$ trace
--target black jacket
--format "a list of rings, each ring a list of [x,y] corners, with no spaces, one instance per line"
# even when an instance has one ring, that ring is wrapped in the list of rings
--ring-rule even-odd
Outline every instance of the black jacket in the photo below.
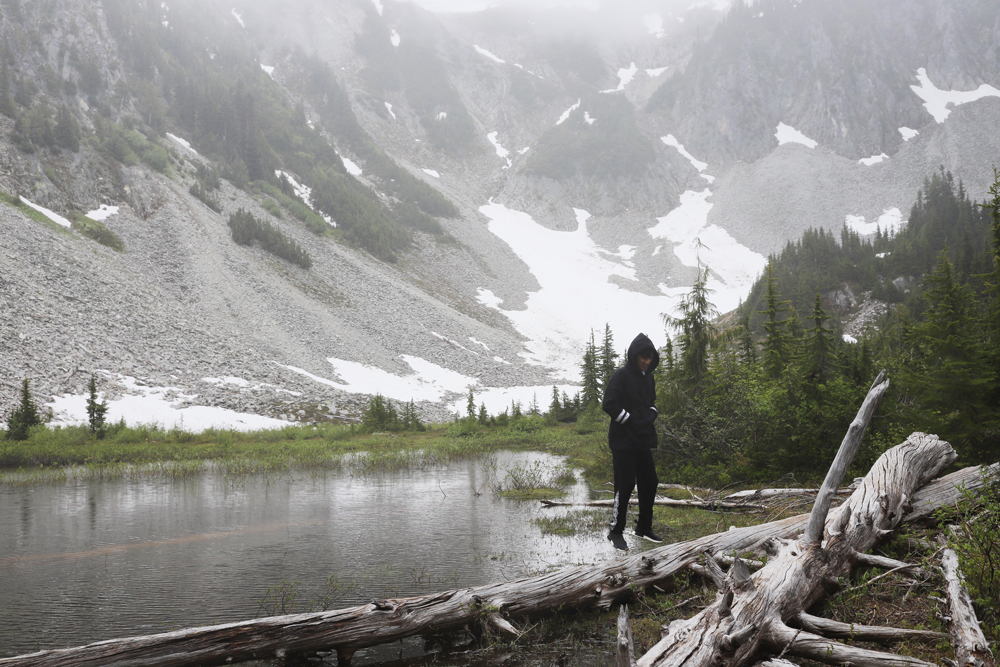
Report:
[[[653,372],[659,362],[659,355],[650,339],[644,334],[640,333],[629,346],[625,365],[614,372],[605,391],[602,408],[612,419],[609,429],[609,446],[613,449],[657,448],[657,439],[654,424],[657,414],[655,406],[655,383]],[[644,375],[637,366],[639,354],[644,351],[652,351],[653,359]]]

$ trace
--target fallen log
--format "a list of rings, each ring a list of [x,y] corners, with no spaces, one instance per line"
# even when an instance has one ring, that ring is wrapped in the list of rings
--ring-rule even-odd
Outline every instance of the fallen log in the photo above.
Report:
[[[638,660],[639,667],[693,667],[725,664],[731,667],[750,665],[764,654],[787,654],[833,664],[850,663],[859,667],[924,666],[930,664],[908,657],[849,646],[805,630],[790,627],[809,607],[837,585],[838,577],[849,575],[859,557],[899,524],[916,491],[957,457],[949,444],[931,435],[913,433],[904,443],[884,452],[848,500],[828,517],[830,504],[870,418],[887,386],[880,374],[851,425],[817,497],[802,537],[780,542],[777,555],[755,574],[727,575],[715,602],[691,619],[672,622],[665,637]]]
[[[712,510],[727,509],[744,509],[767,510],[767,506],[755,503],[735,501],[715,501],[674,499],[658,496],[654,500],[654,505],[663,506],[696,508]],[[614,503],[614,499],[605,499],[582,502],[574,502],[543,499],[540,503],[546,507],[569,506],[612,507]],[[637,506],[639,501],[635,498],[630,498],[629,506]]]
[[[620,607],[618,622],[617,649],[615,667],[635,667],[635,663],[634,648],[629,620],[628,605],[623,603]]]
[[[996,667],[996,663],[979,623],[969,595],[965,587],[957,556],[954,550],[949,548],[943,550],[941,559],[951,617],[951,636],[958,667]]]

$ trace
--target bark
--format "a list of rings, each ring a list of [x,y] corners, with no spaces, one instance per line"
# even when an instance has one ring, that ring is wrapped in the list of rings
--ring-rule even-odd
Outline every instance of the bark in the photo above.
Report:
[[[266,618],[138,637],[112,639],[78,647],[44,651],[0,660],[1,667],[118,667],[141,665],[165,667],[225,664],[244,660],[272,658],[276,655],[336,649],[342,666],[357,649],[413,636],[460,630],[481,621],[492,624],[531,614],[551,613],[561,609],[609,607],[615,602],[629,599],[633,591],[661,584],[708,552],[716,554],[765,550],[766,544],[789,539],[801,533],[808,517],[801,515],[761,525],[726,531],[681,543],[669,544],[638,554],[589,566],[579,566],[520,580],[405,599],[381,600],[346,609]],[[903,521],[921,517],[943,505],[954,504],[961,496],[955,484],[980,480],[980,469],[976,466],[933,482],[913,497],[924,512],[907,514]]]
[[[970,598],[966,589],[956,553],[951,549],[945,549],[942,553],[942,569],[946,582],[951,618],[951,636],[958,667],[996,667],[996,663],[979,623]]]
[[[813,616],[804,612],[798,616],[798,624],[803,630],[829,638],[844,638],[865,641],[893,642],[908,639],[934,640],[947,639],[948,635],[944,633],[927,630],[904,629],[876,626],[859,625],[851,623],[844,623],[820,617]]]

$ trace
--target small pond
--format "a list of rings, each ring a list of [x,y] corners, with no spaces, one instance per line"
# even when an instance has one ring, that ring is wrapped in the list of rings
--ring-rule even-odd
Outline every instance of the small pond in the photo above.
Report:
[[[567,508],[544,508],[536,501],[506,500],[493,490],[512,471],[557,471],[563,464],[557,457],[527,453],[502,453],[487,458],[432,465],[399,472],[358,475],[347,471],[323,472],[300,471],[235,478],[209,472],[182,479],[149,478],[0,487],[0,627],[0,657],[85,644],[106,639],[249,619],[276,613],[341,608],[380,598],[411,596],[511,579],[561,565],[597,562],[617,555],[600,532],[566,536],[544,534],[534,520],[564,513]],[[361,665],[423,652],[420,643],[359,650],[352,664]],[[568,488],[568,499],[587,500],[589,489],[579,479]]]

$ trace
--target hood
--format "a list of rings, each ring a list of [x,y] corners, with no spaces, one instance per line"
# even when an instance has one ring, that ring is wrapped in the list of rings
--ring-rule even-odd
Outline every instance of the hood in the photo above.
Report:
[[[653,359],[647,371],[652,371],[657,367],[659,360],[659,356],[654,344],[644,333],[639,333],[633,340],[630,345],[627,352],[627,365],[633,369],[638,371],[637,361],[639,354],[646,350],[652,351]]]

